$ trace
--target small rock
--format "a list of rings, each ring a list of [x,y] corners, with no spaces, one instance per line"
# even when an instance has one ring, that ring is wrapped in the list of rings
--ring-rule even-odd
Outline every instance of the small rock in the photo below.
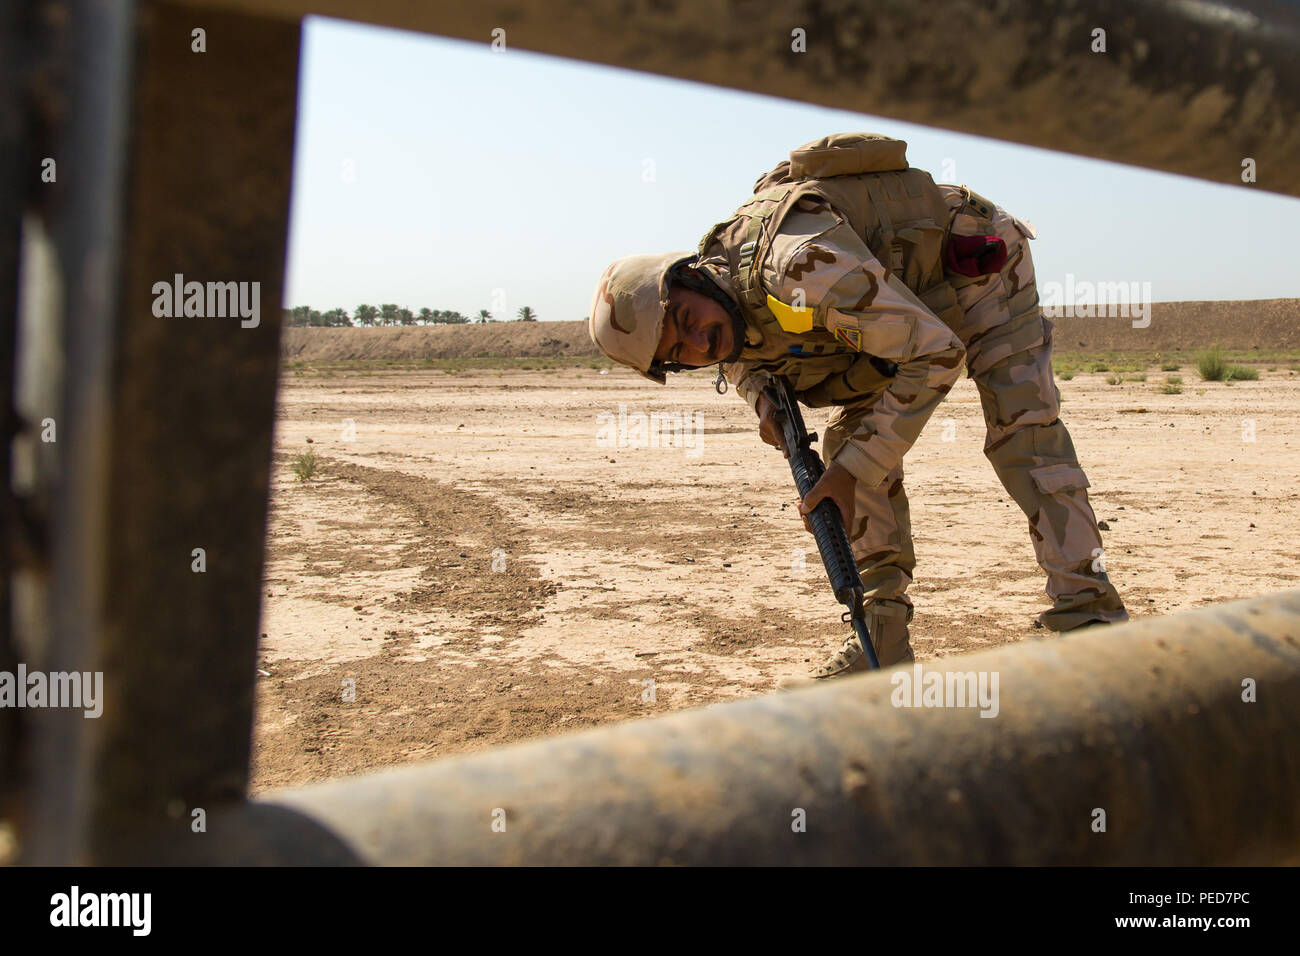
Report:
[[[1101,530],[1110,530],[1109,524],[1104,520],[1098,522],[1098,528]]]

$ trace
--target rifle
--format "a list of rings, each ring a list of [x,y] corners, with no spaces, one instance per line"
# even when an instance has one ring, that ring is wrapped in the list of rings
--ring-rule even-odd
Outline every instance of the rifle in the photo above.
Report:
[[[837,601],[848,608],[841,620],[851,622],[870,669],[880,669],[866,621],[862,580],[855,563],[843,518],[835,502],[828,498],[822,500],[808,516],[821,558]],[[795,483],[801,498],[805,497],[826,471],[819,454],[809,446],[818,439],[816,433],[808,433],[792,387],[788,379],[778,376],[763,392],[776,407],[782,426],[785,448]]]

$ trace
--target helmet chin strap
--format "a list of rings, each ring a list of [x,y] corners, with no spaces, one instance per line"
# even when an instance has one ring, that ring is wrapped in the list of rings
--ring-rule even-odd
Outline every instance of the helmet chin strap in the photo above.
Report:
[[[746,342],[746,330],[744,322],[739,311],[732,303],[727,302],[727,310],[732,320],[734,344],[732,354],[719,361],[717,375],[713,384],[717,393],[721,395],[726,394],[729,386],[724,374],[725,365],[737,360],[742,352]]]
[[[656,362],[650,367],[654,371],[668,373],[674,373],[699,369],[708,366],[692,366],[678,363]],[[729,384],[725,378],[723,362],[718,362],[717,367],[717,373],[713,385],[718,394],[723,395],[728,391]]]

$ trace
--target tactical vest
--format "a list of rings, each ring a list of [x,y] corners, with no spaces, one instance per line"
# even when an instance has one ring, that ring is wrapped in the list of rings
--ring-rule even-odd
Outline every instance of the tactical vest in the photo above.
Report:
[[[886,382],[879,359],[860,353],[825,330],[814,328],[812,308],[797,310],[771,303],[760,282],[760,267],[782,222],[800,199],[811,196],[823,198],[844,218],[891,275],[895,275],[950,328],[956,328],[963,316],[953,286],[944,276],[943,252],[954,213],[928,173],[908,166],[903,141],[873,134],[849,133],[829,136],[793,150],[790,159],[757,180],[753,196],[729,219],[715,225],[699,244],[700,257],[724,255],[741,305],[769,341],[787,339],[792,334],[801,334],[800,355],[844,356],[837,364],[844,367],[810,390],[800,390],[800,400],[814,407],[853,399]]]

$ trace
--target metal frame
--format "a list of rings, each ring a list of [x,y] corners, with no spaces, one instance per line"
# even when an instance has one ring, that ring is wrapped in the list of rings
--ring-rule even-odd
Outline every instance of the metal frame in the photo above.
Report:
[[[487,42],[500,26],[513,46],[780,95],[1238,184],[1244,157],[1256,159],[1261,189],[1300,196],[1300,20],[1295,3],[1192,4],[1146,0],[939,2],[820,0],[783,6],[736,0],[712,7],[673,0],[634,9],[613,0],[418,5],[402,0],[211,0],[186,3],[30,0],[0,13],[0,388],[12,396],[20,218],[24,209],[44,225],[58,254],[58,288],[37,321],[61,323],[64,351],[56,461],[30,502],[5,494],[6,540],[0,564],[0,610],[9,622],[10,556],[35,564],[46,624],[16,643],[0,625],[0,668],[28,647],[48,670],[106,670],[108,698],[101,721],[49,710],[22,719],[0,710],[0,815],[17,820],[24,862],[215,862],[1264,862],[1294,859],[1300,845],[1298,741],[1300,599],[1294,594],[1059,642],[1015,647],[978,659],[1019,681],[1018,711],[1001,743],[946,716],[888,708],[884,674],[804,694],[753,701],[245,802],[302,15],[317,12]],[[201,280],[260,281],[266,312],[258,329],[152,316],[152,284],[178,273]],[[1120,810],[1123,839],[1090,840],[1086,821],[1052,811],[1087,783]],[[798,797],[834,821],[799,841],[763,840],[772,815]],[[42,194],[31,184],[36,142],[56,150],[61,180]],[[943,804],[951,824],[925,834],[903,796]],[[194,25],[241,59],[188,52]],[[1033,831],[988,826],[1018,799]],[[1238,702],[1242,676],[1268,683],[1255,705]],[[15,515],[32,513],[38,538],[25,553]],[[190,832],[190,811],[201,806],[213,817],[206,839]],[[494,807],[506,809],[510,836],[482,830]],[[1090,52],[1092,27],[1107,29],[1111,53]],[[790,53],[791,29],[807,30],[808,54]],[[193,547],[207,549],[207,573],[189,570]],[[55,71],[16,54],[48,49]]]

